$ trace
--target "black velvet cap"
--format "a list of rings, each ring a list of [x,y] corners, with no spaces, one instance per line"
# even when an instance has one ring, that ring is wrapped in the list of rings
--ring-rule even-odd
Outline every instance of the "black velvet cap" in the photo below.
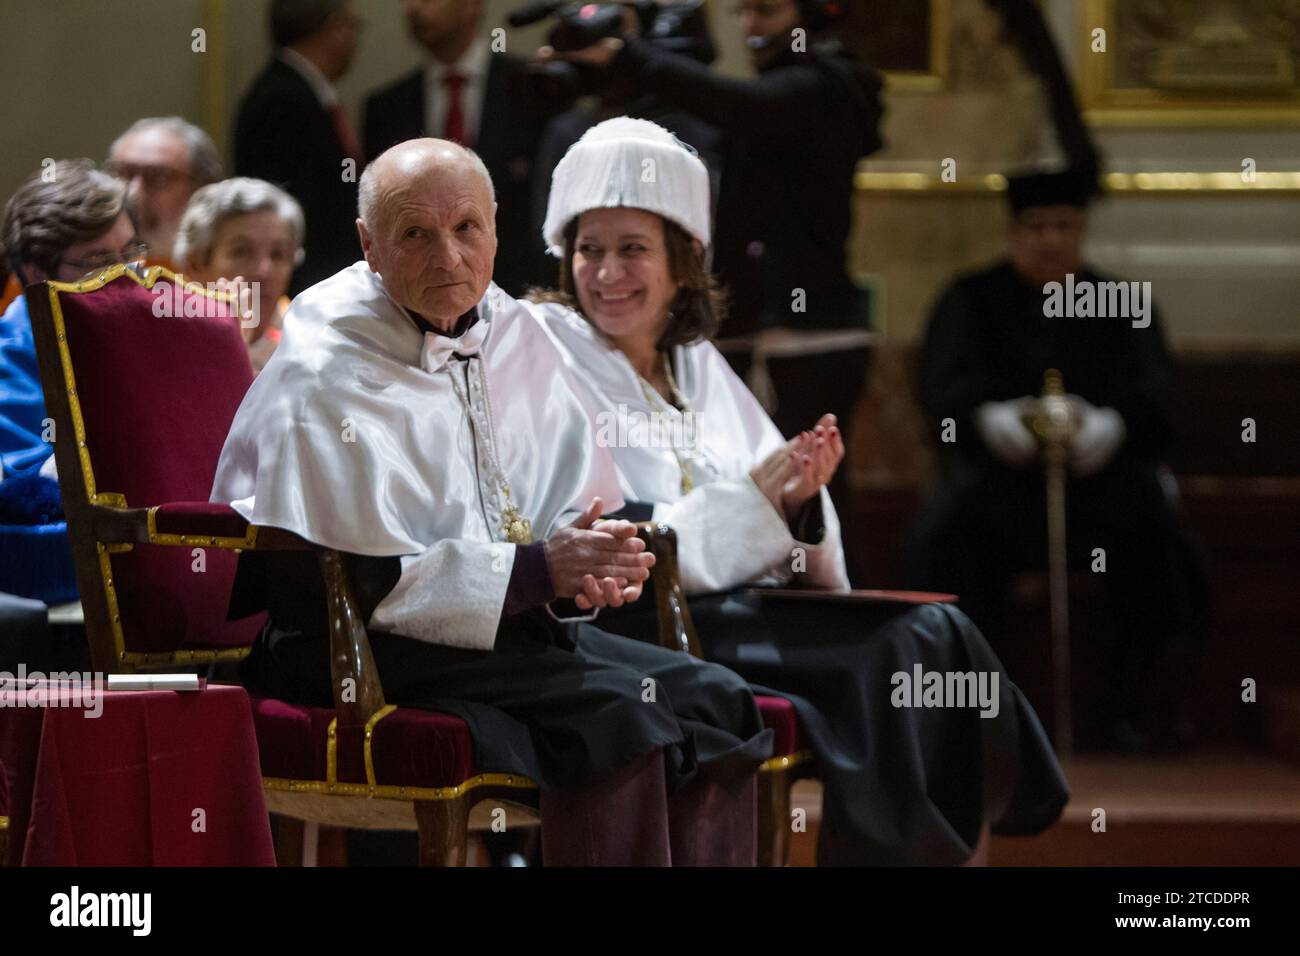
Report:
[[[1084,208],[1099,191],[1096,177],[1077,167],[1057,172],[1033,173],[1008,177],[1008,198],[1012,211],[1017,214],[1028,208],[1034,207],[1068,205]]]

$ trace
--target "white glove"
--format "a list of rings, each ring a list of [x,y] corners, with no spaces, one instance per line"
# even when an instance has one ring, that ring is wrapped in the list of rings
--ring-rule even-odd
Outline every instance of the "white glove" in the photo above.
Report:
[[[1069,455],[1069,465],[1072,472],[1084,476],[1092,475],[1104,468],[1119,450],[1126,436],[1126,427],[1122,417],[1114,408],[1097,408],[1078,396],[1070,395],[1069,399],[1074,409],[1078,426],[1070,442]]]
[[[1038,449],[1037,439],[1023,422],[1022,415],[1031,409],[1035,400],[1029,396],[1017,400],[998,402],[987,402],[976,408],[974,416],[975,424],[981,438],[996,457],[1012,467],[1024,467],[1034,460]]]

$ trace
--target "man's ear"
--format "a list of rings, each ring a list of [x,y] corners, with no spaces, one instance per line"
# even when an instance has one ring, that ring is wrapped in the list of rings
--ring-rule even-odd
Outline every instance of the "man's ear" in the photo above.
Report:
[[[355,221],[364,258],[370,266],[372,271],[379,272],[371,256],[372,241],[365,224],[361,218],[357,218]]]

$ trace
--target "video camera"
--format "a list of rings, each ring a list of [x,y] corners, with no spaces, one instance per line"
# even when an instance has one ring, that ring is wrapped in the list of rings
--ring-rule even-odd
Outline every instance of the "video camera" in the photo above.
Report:
[[[524,27],[552,17],[556,22],[547,37],[547,44],[559,53],[580,50],[623,32],[625,10],[633,9],[639,21],[641,38],[663,49],[691,57],[705,64],[711,64],[716,54],[710,35],[702,0],[671,2],[664,0],[636,0],[632,2],[535,2],[516,9],[508,15],[507,22],[512,28]],[[531,64],[515,88],[515,93],[540,107],[558,111],[582,96],[602,94],[608,81],[603,72],[583,65],[555,61],[549,63]]]

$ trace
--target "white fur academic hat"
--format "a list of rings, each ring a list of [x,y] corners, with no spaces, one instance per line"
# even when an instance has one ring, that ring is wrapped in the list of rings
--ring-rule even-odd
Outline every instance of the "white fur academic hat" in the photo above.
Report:
[[[678,224],[707,248],[710,243],[710,183],[706,167],[692,148],[681,142],[669,131],[650,121],[616,116],[591,128],[569,149],[554,171],[543,233],[550,254],[558,258],[563,255],[564,230],[575,217],[591,209],[618,207],[635,208],[655,213]]]

